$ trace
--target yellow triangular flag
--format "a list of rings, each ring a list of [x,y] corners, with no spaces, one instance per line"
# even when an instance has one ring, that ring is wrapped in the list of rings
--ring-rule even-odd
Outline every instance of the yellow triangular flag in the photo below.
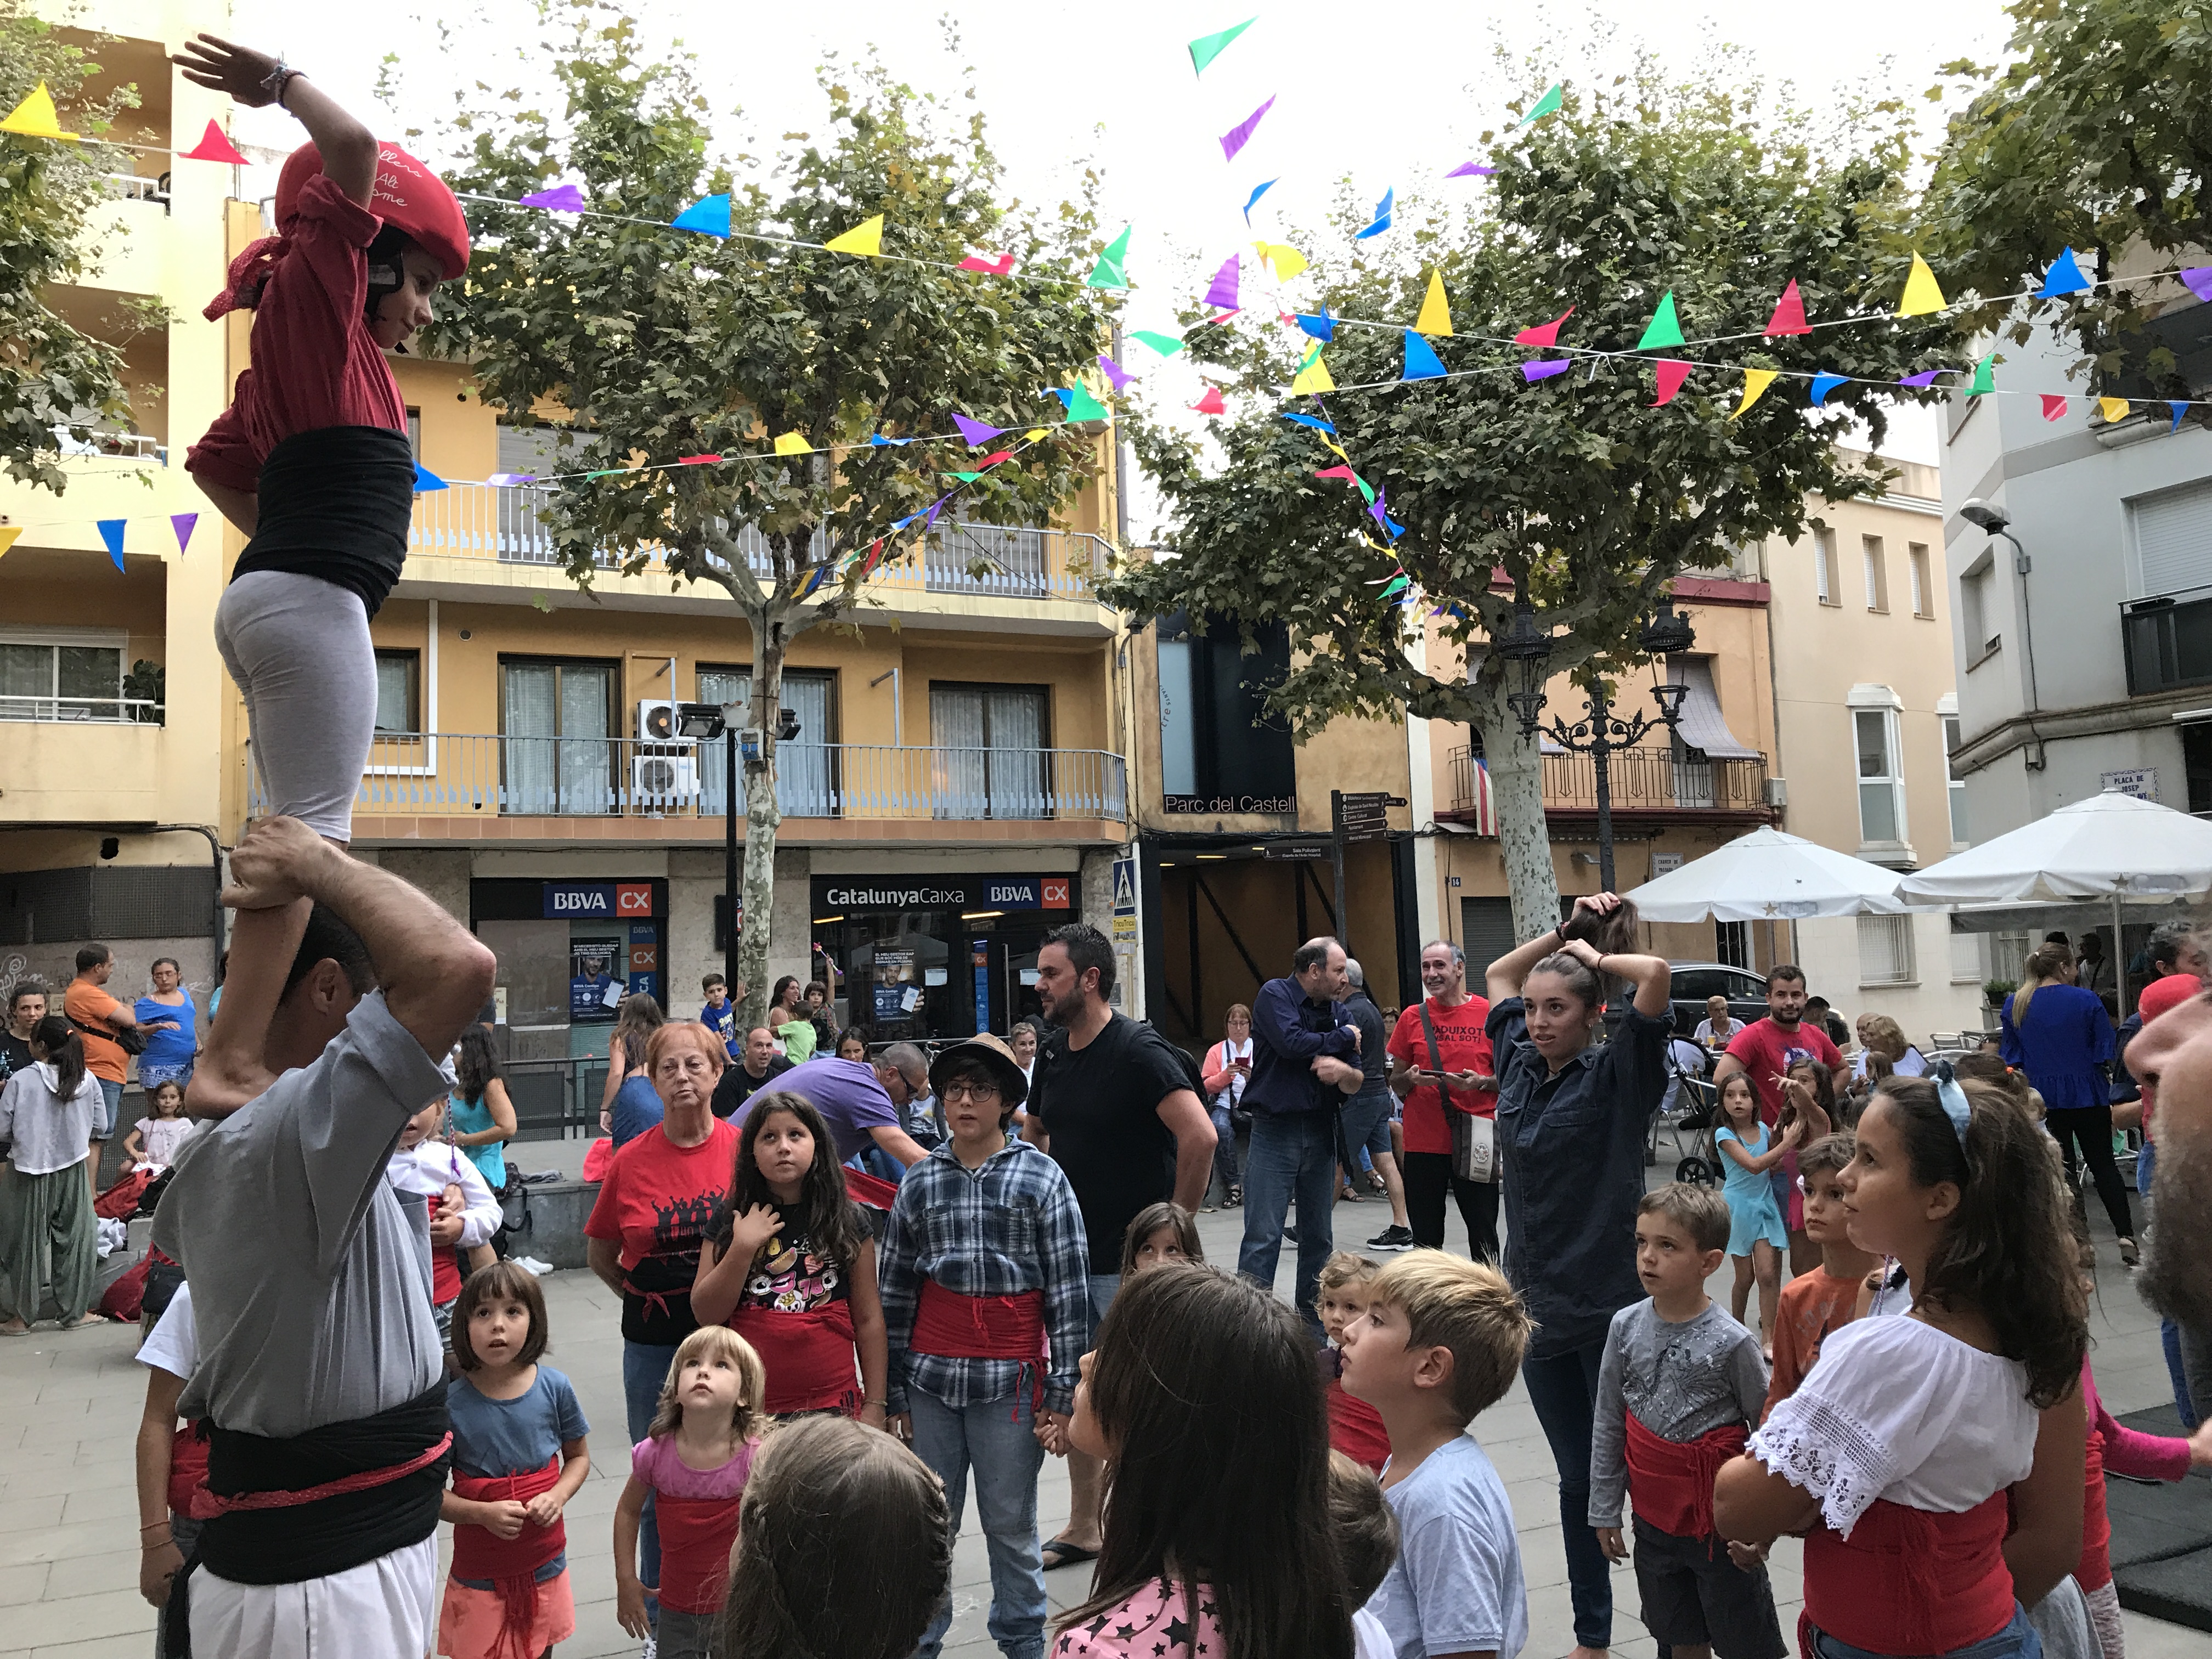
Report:
[[[46,83],[42,80],[0,123],[0,131],[23,136],[77,142],[79,135],[59,129],[57,108]]]
[[[2098,398],[2099,408],[2107,423],[2116,423],[2124,420],[2130,412],[2130,401],[2124,398],[2105,397]]]
[[[1732,420],[1741,416],[1756,403],[1777,377],[1778,371],[1757,368],[1746,369],[1744,385],[1741,402],[1729,418]]]
[[[1322,357],[1321,346],[1316,343],[1302,364],[1292,383],[1291,391],[1294,396],[1333,392],[1336,386]]]
[[[805,454],[811,452],[812,447],[804,435],[795,431],[779,435],[775,441],[773,449],[775,453],[780,455]]]
[[[1334,441],[1323,435],[1322,441],[1328,448],[1348,463],[1348,454]]]
[[[0,555],[3,555],[24,532],[21,526],[0,526]]]
[[[826,250],[872,258],[880,254],[885,216],[878,214],[824,244]]]
[[[1425,336],[1451,336],[1454,331],[1446,295],[1439,271],[1432,270],[1425,298],[1414,326],[1415,331]]]
[[[1293,246],[1259,240],[1253,244],[1261,258],[1273,264],[1278,280],[1290,281],[1308,268],[1310,263],[1304,255]]]
[[[1039,427],[1028,430],[1024,435],[1024,441],[1033,443],[1048,436],[1048,428]]]
[[[1902,317],[1917,316],[1942,311],[1947,307],[1947,302],[1933,272],[1922,257],[1916,251],[1897,315]]]

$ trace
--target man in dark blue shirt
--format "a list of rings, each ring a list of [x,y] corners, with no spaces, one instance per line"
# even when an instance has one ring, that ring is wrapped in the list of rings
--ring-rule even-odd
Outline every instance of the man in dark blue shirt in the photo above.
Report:
[[[1253,1070],[1242,1099],[1254,1118],[1245,1179],[1246,1225],[1238,1261],[1238,1273],[1271,1288],[1275,1279],[1285,1220],[1295,1195],[1298,1249],[1294,1302],[1318,1341],[1322,1333],[1315,1306],[1320,1270],[1333,1249],[1332,1215],[1338,1158],[1338,1107],[1364,1082],[1359,1060],[1360,1035],[1342,1002],[1348,988],[1346,951],[1336,939],[1319,937],[1302,945],[1293,956],[1292,975],[1263,985],[1253,1000]]]

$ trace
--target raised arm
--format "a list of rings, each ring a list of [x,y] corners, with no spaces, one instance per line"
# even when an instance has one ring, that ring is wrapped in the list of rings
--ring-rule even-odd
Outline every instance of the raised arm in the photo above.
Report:
[[[259,108],[274,101],[301,122],[322,157],[324,173],[352,200],[364,208],[371,203],[378,157],[376,139],[370,131],[300,72],[287,70],[276,58],[204,33],[185,43],[185,52],[172,58],[187,79],[202,87],[228,93],[236,103]]]

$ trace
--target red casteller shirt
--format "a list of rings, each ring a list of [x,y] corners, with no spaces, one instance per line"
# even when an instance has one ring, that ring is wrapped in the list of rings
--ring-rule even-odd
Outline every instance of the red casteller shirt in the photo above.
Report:
[[[1842,1056],[1826,1034],[1812,1022],[1801,1022],[1793,1031],[1786,1031],[1768,1017],[1748,1024],[1729,1042],[1726,1052],[1741,1063],[1748,1073],[1764,1123],[1771,1127],[1778,1117],[1783,1098],[1770,1079],[1786,1072],[1790,1064],[1806,1056],[1824,1062],[1833,1073],[1843,1066]]]
[[[640,1134],[614,1154],[584,1230],[588,1238],[617,1241],[628,1287],[623,1295],[623,1334],[627,1340],[663,1346],[679,1342],[698,1327],[688,1300],[704,1242],[716,1226],[719,1207],[732,1183],[741,1132],[727,1120],[715,1119],[707,1140],[694,1147],[679,1147],[658,1126]]]
[[[1444,1008],[1432,999],[1403,1009],[1385,1049],[1400,1067],[1414,1067],[1425,1072],[1438,1069],[1431,1062],[1422,1019],[1422,1006],[1425,1006],[1434,1026],[1442,1070],[1495,1076],[1493,1049],[1486,1029],[1490,1004],[1483,996],[1471,995],[1456,1007]],[[1449,1126],[1443,1115],[1443,1091],[1438,1085],[1425,1085],[1406,1095],[1403,1113],[1404,1144],[1407,1152],[1449,1153],[1453,1150]],[[1454,1109],[1484,1118],[1494,1118],[1498,1097],[1496,1090],[1454,1089],[1450,1092]]]
[[[2160,1015],[2189,1000],[2203,991],[2205,983],[2192,974],[2175,973],[2161,976],[2144,988],[2140,994],[2137,1006],[2145,1026]],[[2142,1130],[2147,1140],[2155,1140],[2151,1127],[2154,1108],[2154,1087],[2139,1079],[2142,1107]]]
[[[251,337],[252,366],[236,377],[232,401],[187,454],[185,466],[194,476],[247,493],[257,493],[262,464],[279,442],[302,432],[343,426],[368,426],[406,432],[406,410],[396,380],[365,319],[368,284],[366,250],[382,228],[383,220],[352,200],[325,175],[316,174],[301,190],[286,255],[268,275],[254,312]]]

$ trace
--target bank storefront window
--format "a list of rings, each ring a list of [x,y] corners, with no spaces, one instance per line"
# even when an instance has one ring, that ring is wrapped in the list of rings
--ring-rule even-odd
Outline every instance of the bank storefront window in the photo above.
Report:
[[[1015,1022],[1041,1012],[1035,988],[1037,952],[1048,930],[1080,918],[1077,876],[1073,872],[910,876],[817,876],[811,878],[812,938],[841,972],[847,1022],[866,1028],[872,1041],[963,1037],[985,1030],[1005,1036]]]

